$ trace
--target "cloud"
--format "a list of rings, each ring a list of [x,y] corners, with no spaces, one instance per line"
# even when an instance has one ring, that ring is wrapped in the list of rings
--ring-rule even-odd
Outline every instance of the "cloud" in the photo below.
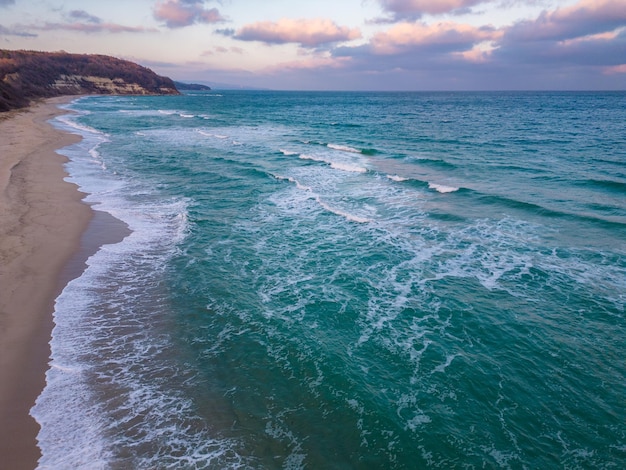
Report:
[[[8,36],[29,37],[37,37],[37,35],[35,34],[20,30],[21,29],[13,29],[7,28],[1,25],[0,26],[0,35]]]
[[[165,22],[166,26],[170,28],[179,28],[189,26],[198,23],[205,23],[209,24],[222,22],[226,21],[216,8],[205,9],[204,4],[204,0],[166,0],[156,3],[153,14],[156,19]]]
[[[490,55],[494,47],[493,43],[501,37],[502,32],[492,27],[479,27],[451,22],[443,22],[431,25],[419,22],[415,23],[404,22],[393,26],[386,30],[373,36],[368,43],[354,46],[344,45],[331,49],[327,54],[315,54],[300,60],[281,64],[265,69],[260,73],[271,73],[276,77],[290,77],[306,87],[314,88],[322,86],[328,88],[343,89],[360,86],[364,89],[398,88],[409,89],[421,88],[425,89],[440,88],[458,88],[460,84],[453,82],[461,76],[472,77],[467,83],[466,88],[477,88],[480,69],[490,62]],[[312,75],[319,77],[317,85]]]
[[[626,6],[623,0],[583,0],[574,5],[549,12],[545,11],[535,20],[522,21],[509,28],[504,39],[509,42],[534,42],[550,40],[564,40],[611,31],[626,26]]]
[[[224,36],[228,37],[232,37],[236,34],[236,30],[232,28],[218,28],[220,29],[215,29],[215,32]]]
[[[542,13],[537,19],[520,22],[508,28],[500,42],[500,49],[494,53],[499,60],[505,63],[543,64],[549,68],[562,64],[570,64],[604,66],[620,65],[626,55],[626,9],[622,0],[583,0],[569,7]]]
[[[556,70],[557,67],[594,67],[598,72],[603,66],[609,73],[620,69],[626,55],[626,11],[623,0],[581,0],[574,5],[543,12],[535,19],[522,21],[507,27],[497,28],[490,26],[479,27],[449,21],[430,24],[404,21],[374,35],[366,45],[354,48],[345,46],[332,51],[335,56],[352,57],[374,70],[384,70],[390,68],[411,69],[420,66],[443,66],[454,67],[471,63],[484,69],[521,70],[530,71],[532,67]],[[418,2],[399,1],[393,5],[415,6]]]
[[[420,50],[428,50],[440,53],[464,51],[470,50],[477,44],[489,41],[495,41],[501,36],[501,32],[492,27],[480,27],[450,22],[442,22],[437,24],[411,23],[400,23],[381,33],[376,34],[370,41],[371,52],[376,55],[391,55]]]
[[[69,13],[69,17],[76,20],[84,20],[93,23],[98,24],[103,23],[101,19],[83,10],[74,10]]]
[[[450,21],[429,24],[421,21],[402,21],[374,34],[367,43],[356,46],[344,45],[329,50],[333,59],[347,59],[342,62],[327,61],[342,64],[341,77],[352,76],[350,83],[364,83],[368,78],[375,87],[377,77],[388,86],[429,89],[592,89],[623,89],[623,78],[626,71],[626,10],[623,6],[624,0],[582,0],[573,5],[543,12],[533,19],[498,28],[491,26],[477,26]],[[320,73],[334,74],[333,69],[319,61]],[[287,70],[295,70],[292,64]]]
[[[382,8],[386,12],[391,13],[395,20],[406,19],[415,19],[419,18],[425,14],[437,15],[449,13],[459,13],[468,11],[473,6],[482,3],[488,2],[491,0],[378,0]]]
[[[211,56],[223,54],[236,54],[243,55],[245,52],[243,48],[237,47],[232,47],[228,48],[221,46],[216,46],[211,49],[204,51],[200,56]]]
[[[88,33],[141,33],[155,31],[155,29],[150,29],[142,27],[127,26],[113,23],[102,22],[98,23],[91,22],[85,23],[80,22],[68,23],[53,23],[49,22],[39,26],[31,26],[28,28],[38,30],[47,31],[61,30]]]
[[[618,65],[609,67],[606,67],[603,72],[607,75],[620,74],[626,74],[626,64],[622,64]]]
[[[87,33],[137,33],[154,32],[158,30],[151,28],[146,28],[142,26],[128,26],[110,22],[105,22],[100,18],[90,14],[83,10],[74,10],[64,15],[67,21],[63,22],[47,22],[42,24],[26,25],[14,25],[13,30],[13,35],[17,35],[29,37],[34,37],[38,35],[27,33],[15,33],[15,31],[25,30],[44,31],[69,31]],[[6,28],[4,33],[0,28],[0,33],[4,34],[8,34]]]
[[[276,22],[263,21],[247,25],[243,27],[235,33],[234,38],[245,41],[259,41],[268,44],[277,44],[294,43],[306,47],[318,47],[326,44],[347,41],[363,37],[359,29],[339,26],[331,20],[318,18],[319,19],[282,19]]]
[[[221,33],[241,40],[260,41],[270,44],[292,43],[307,46],[299,52],[306,54],[294,61],[278,63],[251,73],[231,70],[228,80],[253,86],[290,89],[435,90],[592,89],[624,89],[626,73],[626,11],[623,0],[576,0],[565,7],[548,9],[532,18],[496,28],[489,25],[464,24],[457,18],[447,16],[445,21],[434,22],[412,18],[427,9],[417,10],[418,2],[386,2],[388,14],[404,15],[404,20],[374,28],[372,35],[359,42],[348,42],[345,35],[341,40],[329,34],[314,39],[314,32],[324,32],[332,28],[313,27],[312,23],[294,20],[251,24],[237,31],[228,30]],[[488,0],[500,8],[521,5],[522,0]],[[457,2],[455,8],[469,6],[470,2]],[[342,28],[327,21],[337,30]],[[224,52],[214,48],[213,54]],[[326,43],[326,48],[315,47]]]
[[[292,71],[307,70],[314,71],[334,69],[342,69],[348,66],[352,59],[348,57],[333,57],[325,55],[313,54],[298,60],[291,61],[268,67],[262,73],[282,73],[286,71]]]
[[[15,0],[0,0],[0,8],[15,4]]]

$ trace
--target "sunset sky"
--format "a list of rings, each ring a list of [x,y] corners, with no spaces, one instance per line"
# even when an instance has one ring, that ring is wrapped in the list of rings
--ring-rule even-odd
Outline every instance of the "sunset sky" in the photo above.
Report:
[[[135,61],[175,80],[226,83],[239,86],[278,89],[328,90],[393,90],[626,89],[626,0],[255,0],[107,0],[0,0],[0,48],[106,54]]]

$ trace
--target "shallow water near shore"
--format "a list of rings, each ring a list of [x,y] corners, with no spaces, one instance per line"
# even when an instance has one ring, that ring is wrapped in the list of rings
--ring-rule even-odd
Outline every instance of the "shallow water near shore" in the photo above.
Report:
[[[56,126],[82,134],[82,142],[67,148],[69,179],[90,195],[85,200],[127,224],[132,233],[118,244],[105,245],[89,261],[83,276],[72,281],[57,300],[48,384],[31,412],[40,424],[41,468],[618,468],[626,465],[626,342],[626,95],[622,93],[334,93],[215,91],[172,97],[86,97],[70,105],[79,113],[56,119]]]

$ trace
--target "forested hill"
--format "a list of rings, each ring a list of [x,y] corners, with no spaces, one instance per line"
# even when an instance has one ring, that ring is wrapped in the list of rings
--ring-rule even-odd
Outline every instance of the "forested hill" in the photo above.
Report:
[[[131,94],[142,95],[179,94],[172,80],[158,75],[149,69],[129,61],[102,55],[73,54],[62,52],[13,51],[0,49],[0,112],[27,106],[33,99],[67,95],[90,94]]]

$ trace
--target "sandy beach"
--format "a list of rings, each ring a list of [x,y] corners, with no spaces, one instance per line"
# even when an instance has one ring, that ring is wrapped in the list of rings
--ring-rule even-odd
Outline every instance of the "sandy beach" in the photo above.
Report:
[[[68,280],[77,274],[68,272],[68,262],[80,251],[82,235],[89,225],[93,212],[89,206],[81,201],[84,195],[74,185],[63,180],[66,175],[63,165],[67,159],[54,151],[79,140],[78,136],[55,130],[47,121],[55,116],[67,112],[59,109],[56,105],[70,101],[72,97],[60,97],[36,104],[27,109],[0,115],[0,467],[8,469],[31,469],[36,467],[40,452],[35,442],[39,426],[29,415],[29,411],[45,384],[45,373],[49,357],[49,348],[54,300]],[[80,263],[75,262],[73,270],[80,269]]]

